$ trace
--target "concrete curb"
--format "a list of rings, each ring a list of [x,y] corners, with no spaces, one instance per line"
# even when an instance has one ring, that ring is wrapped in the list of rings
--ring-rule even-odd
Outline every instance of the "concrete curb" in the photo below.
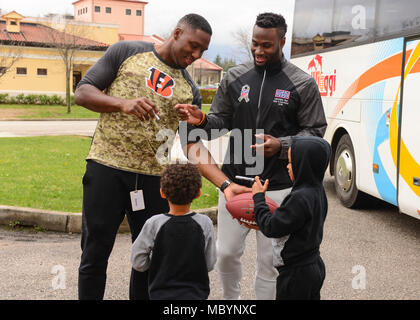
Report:
[[[45,230],[72,233],[81,233],[82,217],[82,213],[72,213],[37,209],[18,207],[0,205],[0,224],[4,225],[8,225],[11,223],[18,223],[25,226],[38,226]],[[210,208],[193,210],[196,212],[207,215],[216,225],[217,221],[217,207]],[[119,229],[119,232],[130,232],[129,226],[126,217],[125,217]]]

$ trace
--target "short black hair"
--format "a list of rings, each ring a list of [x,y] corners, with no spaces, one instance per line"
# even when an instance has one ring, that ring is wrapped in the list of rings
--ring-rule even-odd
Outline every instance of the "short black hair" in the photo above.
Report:
[[[211,36],[212,34],[212,29],[210,25],[206,19],[200,15],[192,13],[186,15],[179,20],[178,25],[178,26],[183,25],[187,25],[193,28],[194,29],[199,29],[207,33]]]
[[[202,184],[200,171],[196,165],[189,163],[175,163],[167,166],[163,171],[160,182],[161,188],[166,197],[171,203],[179,205],[185,205],[191,203],[199,194]]]
[[[257,16],[256,21],[256,25],[261,28],[276,28],[278,31],[280,37],[282,37],[286,34],[287,30],[287,25],[285,19],[282,15],[273,13],[262,13]]]

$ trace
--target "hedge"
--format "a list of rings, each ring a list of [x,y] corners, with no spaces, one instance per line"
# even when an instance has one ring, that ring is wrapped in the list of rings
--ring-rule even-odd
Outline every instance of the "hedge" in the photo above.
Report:
[[[36,94],[30,94],[26,95],[22,93],[16,96],[10,96],[6,93],[4,94],[0,94],[0,104],[15,104],[38,105],[60,105],[65,106],[66,104],[65,99],[55,94],[50,96],[43,94],[38,95]],[[71,96],[71,104],[73,105],[75,104],[74,100],[74,96]]]
[[[216,93],[216,89],[200,89],[200,93],[202,97],[202,103],[205,104],[211,104],[213,100]]]
[[[32,94],[24,95],[23,93],[16,96],[10,96],[6,93],[4,94],[0,94],[0,104],[15,104],[38,105],[66,105],[65,99],[57,95],[53,95],[51,96],[43,94]],[[200,93],[202,97],[202,104],[211,104],[213,100],[216,93],[216,89],[200,89]],[[71,104],[75,106],[74,97],[75,96],[71,96]]]

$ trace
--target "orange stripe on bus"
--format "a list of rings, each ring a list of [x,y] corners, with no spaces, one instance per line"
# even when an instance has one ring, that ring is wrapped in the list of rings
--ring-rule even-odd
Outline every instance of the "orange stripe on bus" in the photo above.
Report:
[[[384,60],[369,69],[353,82],[350,86],[345,92],[333,112],[331,116],[332,120],[329,121],[334,120],[337,115],[344,107],[349,100],[356,94],[362,90],[375,83],[394,77],[401,76],[402,58],[402,53],[399,53]],[[413,50],[408,50],[406,53],[406,59],[405,63],[407,63],[407,60]]]

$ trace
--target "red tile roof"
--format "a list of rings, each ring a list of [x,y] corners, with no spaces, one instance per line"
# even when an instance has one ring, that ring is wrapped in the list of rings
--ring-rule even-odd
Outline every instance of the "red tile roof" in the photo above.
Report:
[[[219,71],[223,70],[223,68],[214,63],[213,63],[209,61],[204,58],[199,58],[201,59],[196,60],[193,64],[194,69],[198,69],[215,70]]]
[[[0,43],[16,42],[20,42],[24,45],[35,46],[53,46],[54,43],[62,43],[73,44],[95,50],[106,50],[109,45],[104,43],[80,37],[56,30],[56,29],[43,25],[35,23],[28,23],[20,22],[20,33],[12,33],[7,31],[6,23],[4,21],[0,21]]]
[[[119,40],[122,40],[135,41],[133,40],[151,42],[156,44],[160,44],[164,42],[165,40],[162,38],[156,35],[149,36],[145,35],[141,35],[125,34],[119,34]]]
[[[117,1],[132,2],[139,3],[148,4],[148,2],[137,0],[114,0],[112,1]],[[78,0],[74,2],[72,2],[73,5],[77,3],[82,1],[83,0]]]

